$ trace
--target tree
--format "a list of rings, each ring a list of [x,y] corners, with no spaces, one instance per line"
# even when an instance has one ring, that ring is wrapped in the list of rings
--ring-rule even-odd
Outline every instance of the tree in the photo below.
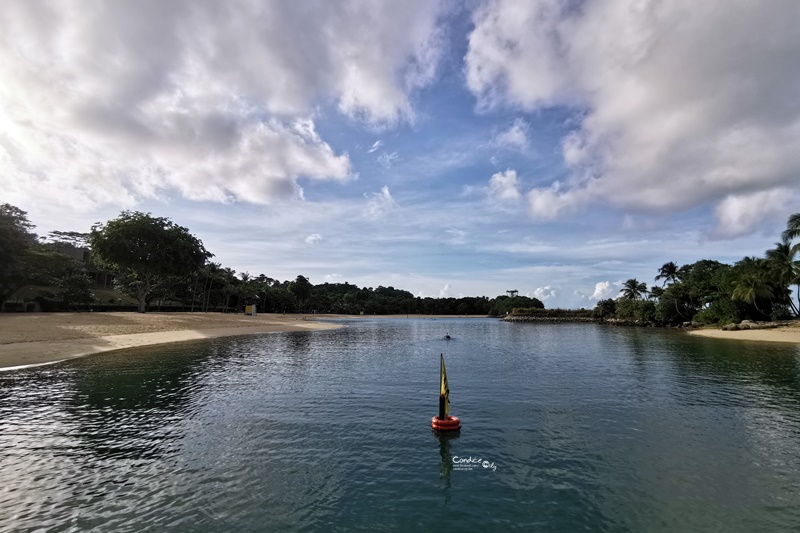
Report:
[[[607,299],[605,300],[600,300],[595,307],[592,315],[593,317],[602,321],[610,318],[614,318],[615,314],[616,314],[617,304],[616,300],[612,299]]]
[[[662,284],[662,288],[668,282],[674,282],[678,280],[678,276],[679,268],[676,263],[672,262],[668,262],[663,265],[659,270],[659,274],[655,277],[655,281],[658,281],[660,279],[664,279],[664,283]]]
[[[787,228],[782,234],[783,240],[791,241],[800,236],[800,213],[795,213],[789,216],[787,223]]]
[[[648,299],[651,299],[658,300],[664,293],[665,292],[663,287],[655,286],[653,286],[650,290],[648,295],[647,296]]]
[[[753,273],[747,273],[735,280],[732,295],[732,299],[742,301],[746,303],[754,305],[755,309],[760,313],[765,315],[767,314],[758,307],[757,302],[760,299],[772,298],[773,294],[773,289],[762,279],[757,275]]]
[[[27,218],[27,213],[10,204],[0,204],[0,303],[8,298],[16,289],[25,284],[29,270],[30,254],[37,243],[37,237],[32,231],[34,227]]]
[[[800,244],[792,244],[790,240],[785,237],[780,242],[775,242],[775,248],[766,251],[766,257],[768,261],[775,281],[786,294],[788,302],[796,316],[800,316],[800,262],[795,259],[800,249]],[[796,285],[798,301],[797,306],[793,301],[789,295],[790,291],[788,287],[793,284]]]
[[[139,312],[145,312],[148,300],[153,292],[166,285],[177,276],[185,276],[199,271],[213,254],[207,252],[201,241],[189,233],[188,229],[175,224],[167,218],[154,217],[147,213],[124,211],[115,219],[93,226],[89,238],[95,260],[103,267],[125,280],[124,290],[139,301]]]
[[[622,298],[629,300],[634,300],[643,299],[647,292],[647,284],[638,282],[635,278],[627,280],[620,291],[622,294]]]
[[[48,240],[57,244],[61,244],[77,248],[84,248],[88,247],[89,234],[85,233],[70,231],[56,231],[58,230],[49,232],[48,236]]]
[[[302,305],[311,297],[313,287],[307,278],[301,275],[298,275],[295,281],[290,284],[289,290],[297,299]]]
[[[736,264],[736,276],[733,281],[731,299],[735,301],[740,301],[752,305],[760,315],[769,316],[772,306],[772,300],[775,294],[774,288],[769,284],[769,262],[765,259],[750,257],[746,257]],[[762,310],[758,305],[759,299],[768,301],[770,309]]]
[[[64,304],[67,309],[72,305],[76,304],[80,305],[85,304],[90,304],[94,299],[91,282],[85,273],[78,270],[76,270],[62,277],[58,281],[58,286],[60,290],[59,295]]]

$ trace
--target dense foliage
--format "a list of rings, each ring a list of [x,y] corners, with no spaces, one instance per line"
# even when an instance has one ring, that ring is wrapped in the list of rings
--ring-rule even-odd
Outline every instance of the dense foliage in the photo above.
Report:
[[[136,298],[140,312],[157,302],[159,308],[205,311],[240,311],[247,302],[257,303],[259,310],[269,312],[309,312],[347,314],[437,314],[505,316],[510,314],[558,318],[587,317],[590,311],[546,310],[539,299],[520,296],[445,298],[420,297],[393,287],[362,288],[348,283],[313,284],[302,274],[290,281],[280,281],[264,275],[250,276],[208,261],[212,257],[200,240],[168,219],[128,210],[109,222],[96,225],[89,234],[54,231],[46,239],[36,236],[25,212],[10,204],[0,204],[0,299],[7,309],[19,309],[18,303],[31,300],[29,288],[38,287],[37,300],[49,309],[65,309],[89,305],[122,308],[120,294]],[[800,242],[800,213],[791,216],[779,242],[762,257],[746,257],[732,265],[704,259],[681,267],[672,261],[664,264],[653,279],[661,284],[650,287],[636,279],[626,280],[616,298],[599,301],[590,316],[598,320],[616,320],[645,324],[674,325],[683,323],[722,324],[748,319],[755,320],[781,319],[800,316]],[[95,296],[91,276],[104,272],[113,273],[115,294]]]
[[[7,302],[16,292],[12,308],[16,308],[20,299],[25,300],[26,294],[26,287],[33,286],[45,287],[44,293],[52,297],[60,298],[67,305],[84,303],[92,299],[89,281],[86,272],[85,265],[62,252],[63,241],[43,242],[33,231],[33,225],[29,222],[26,212],[10,204],[0,204],[0,303]]]
[[[201,241],[189,233],[188,229],[177,225],[168,219],[139,212],[124,211],[116,219],[92,227],[89,240],[96,263],[114,274],[123,292],[136,298],[139,303],[139,311],[144,313],[147,303],[154,294],[167,291],[184,277],[196,274],[213,255],[206,251]]]
[[[626,281],[617,299],[599,301],[592,316],[601,320],[615,319],[630,322],[669,325],[686,323],[721,325],[746,319],[759,321],[784,319],[800,316],[800,261],[798,257],[800,244],[792,241],[800,236],[800,213],[790,217],[781,241],[775,243],[775,247],[766,251],[764,258],[746,257],[732,265],[704,259],[681,267],[670,261],[661,267],[655,281],[663,280],[662,286],[655,286],[648,290],[645,284],[633,279]],[[792,298],[793,286],[797,302]]]

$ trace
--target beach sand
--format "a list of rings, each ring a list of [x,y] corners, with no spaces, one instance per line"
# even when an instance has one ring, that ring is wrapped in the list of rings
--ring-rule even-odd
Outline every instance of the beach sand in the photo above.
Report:
[[[43,364],[119,349],[216,337],[264,333],[332,329],[340,326],[312,320],[318,318],[338,318],[333,315],[298,315],[264,314],[253,317],[240,314],[198,313],[30,313],[26,314],[0,314],[0,369]]]
[[[693,330],[688,333],[691,335],[721,339],[745,341],[791,343],[800,344],[800,323],[799,325],[785,326],[773,329],[726,331],[718,329],[707,329]]]
[[[46,364],[83,356],[127,348],[218,337],[264,333],[333,329],[341,326],[317,321],[318,319],[333,318],[367,319],[376,317],[309,314],[261,314],[254,317],[237,314],[203,313],[115,313],[46,313],[0,314],[0,369],[9,369],[33,365]],[[476,317],[413,315],[379,316],[379,318],[472,318]]]

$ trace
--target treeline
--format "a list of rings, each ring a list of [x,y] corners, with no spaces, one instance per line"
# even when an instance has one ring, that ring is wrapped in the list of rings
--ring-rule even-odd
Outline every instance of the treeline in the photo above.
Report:
[[[92,282],[87,275],[85,263],[62,252],[65,247],[76,247],[82,240],[82,235],[62,232],[52,232],[48,238],[40,239],[33,231],[33,226],[29,221],[25,212],[14,206],[7,204],[0,204],[0,303],[4,303],[15,293],[23,302],[30,297],[24,293],[25,286],[44,286],[50,288],[65,307],[89,303],[92,299]]]
[[[671,261],[663,265],[653,280],[663,282],[648,289],[647,284],[631,278],[625,282],[618,298],[599,301],[592,314],[599,320],[614,319],[645,324],[676,325],[688,322],[704,325],[723,325],[743,320],[766,321],[784,320],[800,316],[800,262],[798,258],[800,242],[795,242],[800,236],[800,212],[789,217],[787,227],[774,247],[766,251],[764,257],[746,257],[732,265],[710,260],[702,260],[682,267]]]
[[[36,300],[43,310],[94,309],[137,309],[142,312],[149,309],[230,312],[241,311],[246,303],[255,303],[260,311],[280,313],[310,312],[344,314],[439,314],[504,316],[517,307],[544,308],[543,304],[535,298],[502,296],[492,299],[485,297],[444,298],[416,297],[410,292],[392,287],[363,288],[347,283],[327,283],[314,285],[302,274],[289,281],[281,281],[262,274],[254,276],[246,272],[240,273],[212,261],[213,256],[188,229],[177,225],[170,220],[143,213],[126,211],[113,220],[92,227],[90,233],[52,232],[46,238],[36,235],[25,211],[8,204],[0,204],[0,303],[14,296],[13,309],[22,310],[26,301]],[[98,297],[91,276],[99,273],[112,275],[115,294]],[[25,293],[25,287],[45,288],[36,297]],[[133,307],[122,303],[119,293],[138,303]]]

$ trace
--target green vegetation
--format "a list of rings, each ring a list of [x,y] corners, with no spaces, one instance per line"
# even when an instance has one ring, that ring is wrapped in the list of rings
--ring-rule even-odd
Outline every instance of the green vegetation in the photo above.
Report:
[[[64,242],[56,238],[46,243],[33,232],[33,225],[29,222],[26,212],[10,204],[0,204],[0,302],[10,302],[12,308],[19,308],[27,298],[36,294],[45,299],[58,298],[67,306],[89,302],[92,297],[85,264],[61,252]],[[45,287],[45,290],[33,290],[34,287]]]
[[[25,211],[4,203],[0,208],[0,302],[7,302],[7,309],[22,310],[37,301],[43,310],[92,309],[105,310],[131,310],[133,301],[140,312],[154,305],[163,310],[212,311],[228,312],[241,310],[245,300],[257,300],[259,310],[270,312],[310,312],[348,314],[438,314],[473,315],[504,314],[516,306],[543,306],[538,300],[520,297],[511,302],[504,295],[499,303],[486,297],[446,298],[422,298],[393,287],[362,288],[348,283],[313,285],[306,276],[299,275],[292,281],[280,281],[264,275],[252,276],[246,272],[238,274],[233,270],[208,260],[214,255],[206,251],[201,241],[170,220],[139,212],[126,211],[104,224],[96,224],[88,234],[73,232],[54,231],[44,240],[35,234]],[[91,276],[113,276],[113,290],[96,286]]]
[[[724,324],[744,320],[774,320],[800,316],[800,235],[800,213],[791,215],[780,240],[762,257],[746,257],[732,265],[705,259],[682,267],[673,262],[664,263],[653,280],[662,284],[650,287],[634,278],[625,282],[617,298],[600,301],[593,310],[546,310],[540,300],[523,296],[448,298],[423,298],[393,287],[362,288],[346,283],[313,285],[308,278],[299,274],[293,281],[279,281],[263,274],[251,276],[209,261],[213,256],[189,230],[167,219],[127,210],[111,221],[93,226],[90,233],[52,231],[46,239],[36,236],[24,210],[8,204],[0,204],[0,299],[5,309],[22,310],[37,301],[43,310],[65,310],[73,308],[126,309],[135,301],[140,312],[157,303],[159,309],[210,311],[240,311],[245,301],[256,301],[261,312],[311,312],[345,314],[437,314],[533,317],[538,318],[615,320],[628,323],[674,325],[690,322],[705,324]],[[113,275],[113,290],[96,281]]]
[[[493,302],[489,312],[489,316],[504,316],[513,313],[516,309],[518,314],[522,312],[521,310],[528,309],[544,309],[544,305],[539,299],[522,296],[498,296]]]
[[[746,319],[759,321],[787,319],[800,316],[800,293],[796,302],[792,298],[792,285],[796,293],[800,292],[800,243],[792,242],[800,236],[800,213],[791,215],[780,242],[776,242],[774,248],[766,251],[764,258],[746,257],[732,265],[706,260],[679,267],[673,262],[666,263],[660,269],[655,281],[663,280],[662,286],[654,286],[648,291],[644,284],[632,278],[625,283],[618,298],[599,301],[592,315],[599,320],[619,320],[644,324],[675,325],[687,322],[710,325],[721,325]]]

